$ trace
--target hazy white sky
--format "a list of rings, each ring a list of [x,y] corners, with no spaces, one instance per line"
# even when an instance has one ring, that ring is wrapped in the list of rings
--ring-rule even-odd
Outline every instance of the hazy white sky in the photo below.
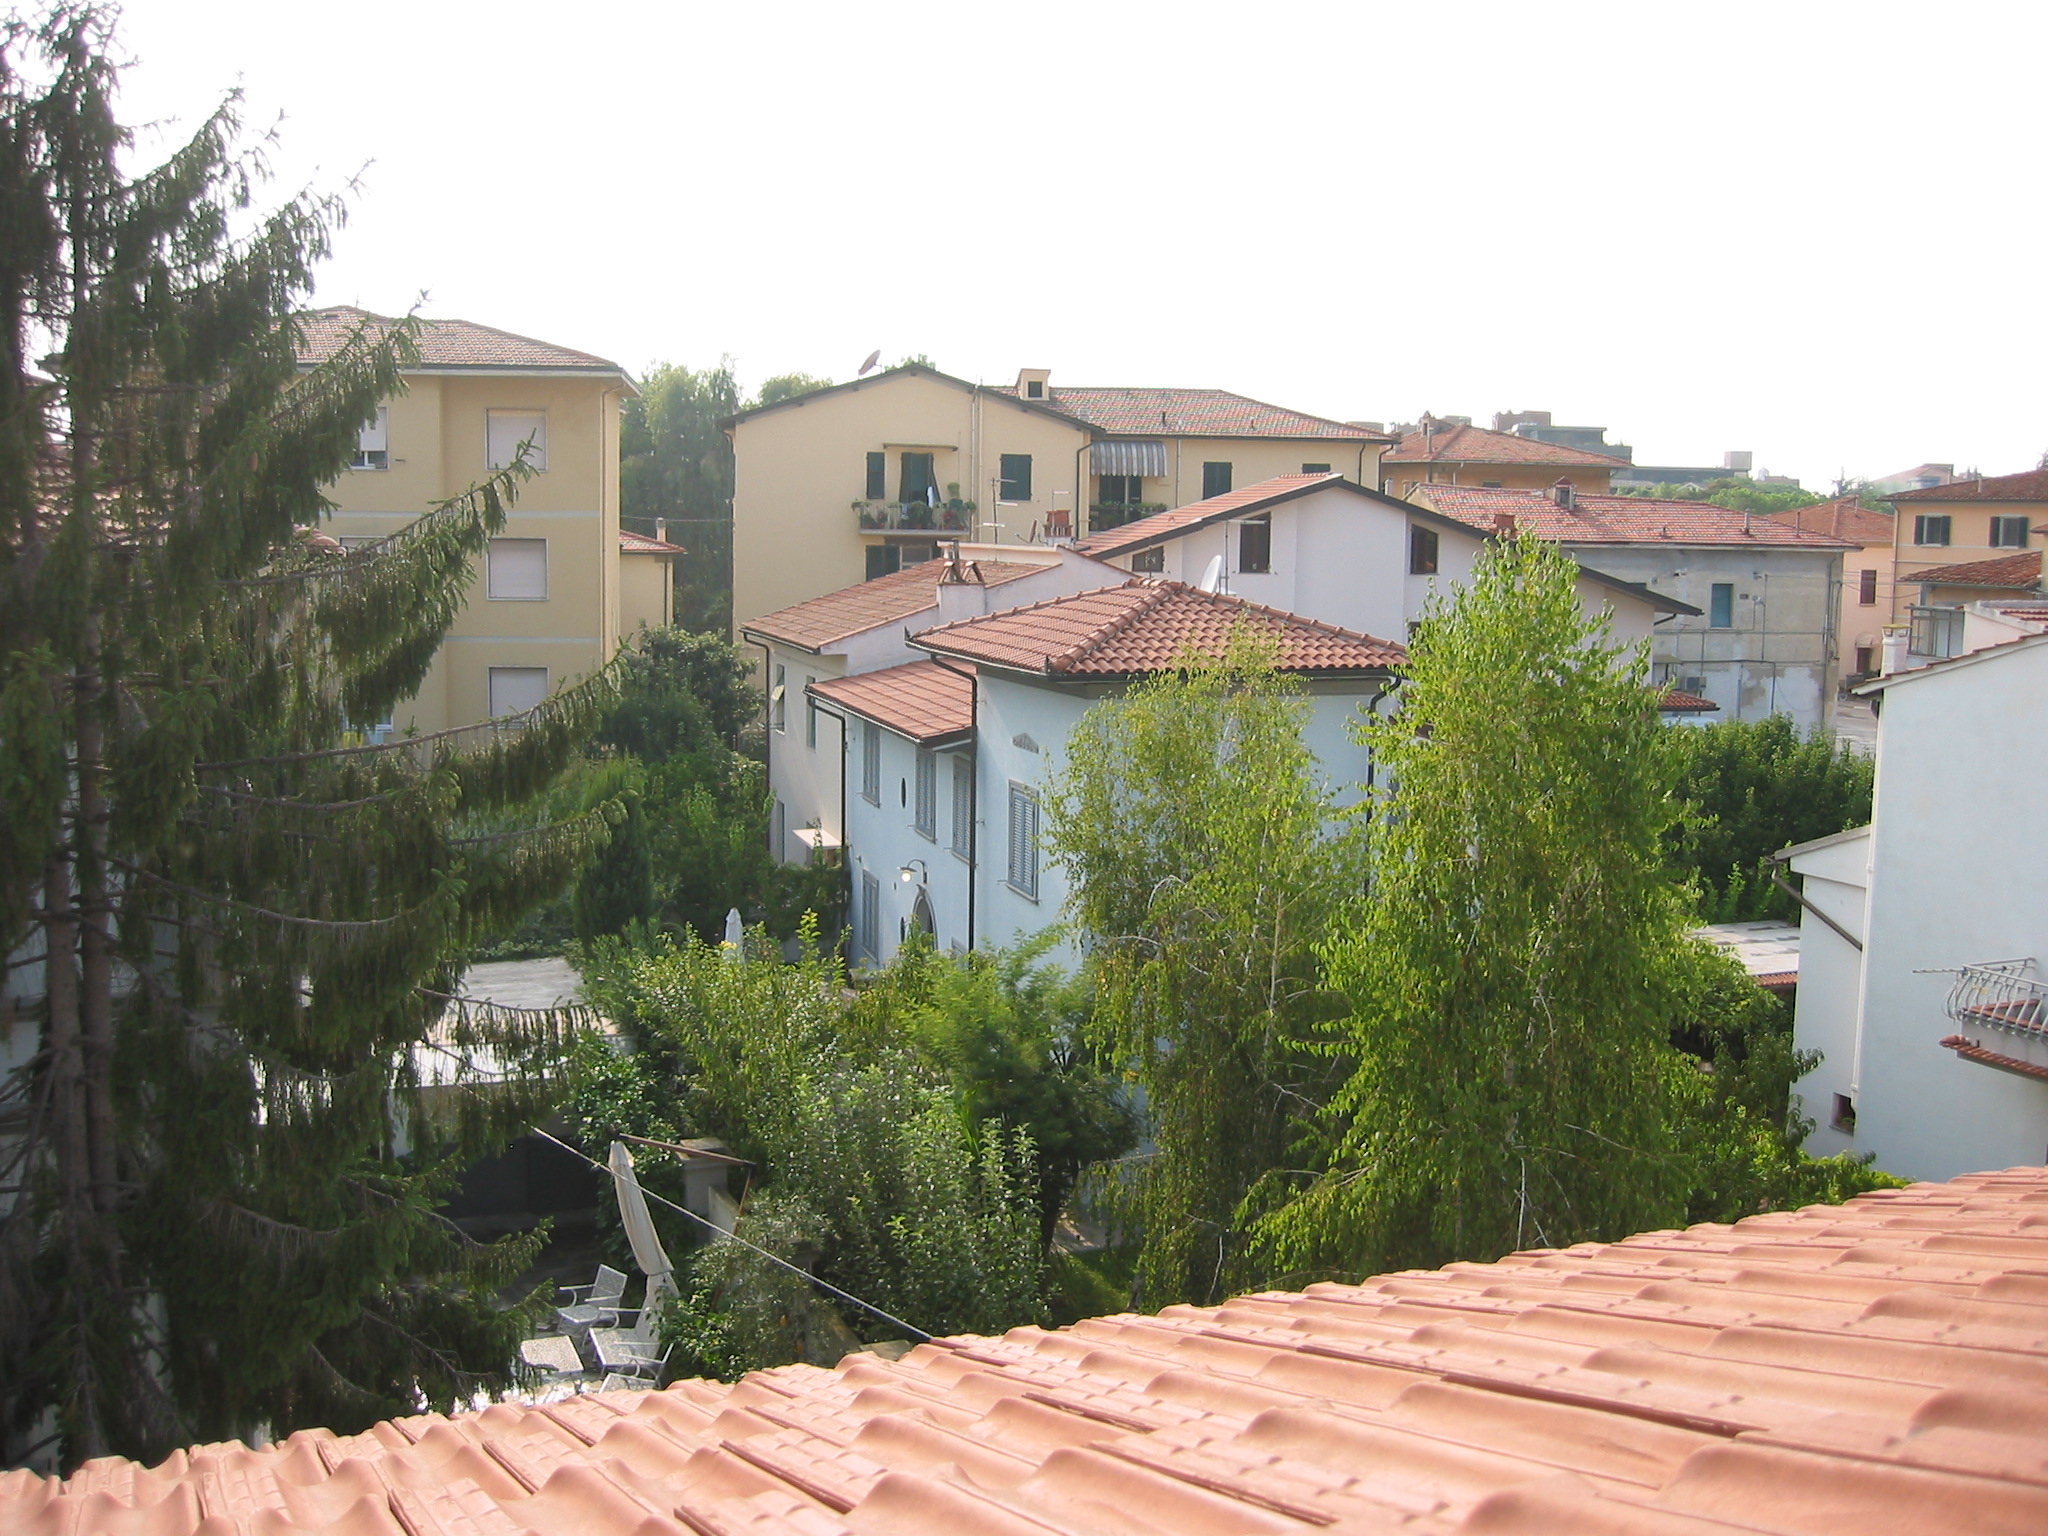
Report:
[[[283,114],[279,182],[331,185],[368,166],[320,300],[468,318],[646,366],[734,358],[744,383],[794,369],[846,379],[873,348],[993,382],[1044,365],[1058,384],[1214,385],[1343,419],[1549,408],[1559,422],[1604,424],[1645,463],[1716,463],[1732,447],[1815,488],[1935,459],[1999,474],[2032,467],[2048,444],[2043,395],[2041,68],[2048,6],[1975,0],[1743,3],[1276,3],[736,4],[127,0],[128,117],[188,126],[238,83],[258,125]]]

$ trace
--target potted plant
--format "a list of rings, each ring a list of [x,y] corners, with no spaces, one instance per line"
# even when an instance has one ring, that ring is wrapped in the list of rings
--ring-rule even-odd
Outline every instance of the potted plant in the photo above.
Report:
[[[864,500],[856,500],[851,504],[857,515],[859,527],[863,529],[881,528],[887,526],[887,515],[885,509],[870,501]]]
[[[913,529],[930,529],[933,521],[933,509],[925,503],[911,502],[903,505],[901,527]]]

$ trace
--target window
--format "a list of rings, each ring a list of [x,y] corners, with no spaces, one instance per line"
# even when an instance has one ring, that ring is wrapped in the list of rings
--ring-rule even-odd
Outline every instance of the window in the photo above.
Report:
[[[1951,516],[1946,514],[1934,515],[1919,515],[1915,517],[1914,544],[1921,546],[1947,546],[1950,542]]]
[[[1482,488],[1503,488],[1503,482],[1496,480],[1485,480],[1481,482]]]
[[[858,922],[857,942],[860,952],[872,962],[879,963],[880,907],[880,882],[872,872],[863,871],[861,878],[861,895]]]
[[[934,455],[928,452],[903,452],[901,456],[901,467],[898,501],[905,504],[929,502],[931,493],[935,486],[934,471]]]
[[[916,783],[914,828],[920,835],[935,841],[937,816],[937,757],[933,752],[920,748],[916,753],[915,774]]]
[[[1418,525],[1410,525],[1410,559],[1409,570],[1411,574],[1433,574],[1439,570],[1439,536],[1437,531]]]
[[[896,546],[888,544],[879,544],[866,546],[866,580],[872,580],[896,573],[901,567],[901,552]]]
[[[1730,583],[1716,583],[1711,586],[1709,623],[1711,628],[1724,629],[1733,627],[1734,586]]]
[[[1025,381],[1025,395],[1027,399],[1041,400],[1045,398],[1045,381],[1035,379]]]
[[[1873,672],[1874,658],[1874,646],[1857,646],[1854,653],[1855,657],[1854,670],[1857,675],[1867,675]]]
[[[389,468],[388,435],[388,407],[378,406],[374,418],[359,432],[358,450],[348,466],[352,469],[367,470],[383,470]]]
[[[1266,573],[1271,571],[1271,527],[1270,513],[1243,520],[1239,526],[1239,571],[1246,573]]]
[[[862,728],[862,797],[871,804],[879,805],[881,770],[881,728],[872,721],[864,721]]]
[[[1998,515],[1991,518],[1991,547],[2025,549],[2028,543],[2029,529],[2029,518],[2025,515]]]
[[[499,410],[487,411],[488,424],[487,445],[489,468],[494,471],[507,467],[517,459],[522,443],[527,445],[526,463],[533,469],[544,472],[547,468],[547,417],[545,412]]]
[[[1856,1112],[1853,1102],[1847,1095],[1833,1094],[1829,1126],[1833,1129],[1853,1136],[1856,1126]]]
[[[1326,474],[1332,472],[1332,466],[1327,463],[1305,463],[1301,465],[1301,474]]]
[[[1914,656],[1937,659],[1947,658],[1961,653],[1964,614],[1961,608],[1942,606],[1915,606],[1910,611],[1909,652]]]
[[[487,591],[489,600],[545,600],[548,594],[547,571],[547,543],[546,539],[498,538],[490,541],[487,560]]]
[[[488,671],[489,708],[492,718],[504,718],[525,713],[542,703],[548,695],[548,670],[544,667],[491,667]]]
[[[1876,605],[1879,571],[1875,568],[1866,568],[1858,571],[1858,604],[1865,606]]]
[[[779,734],[786,730],[786,666],[778,664],[775,669],[773,685],[770,696],[772,729]]]
[[[1099,487],[1098,501],[1109,504],[1134,505],[1142,503],[1144,498],[1142,477],[1137,475],[1102,475],[1098,477]]]
[[[1232,488],[1232,464],[1228,462],[1205,462],[1203,466],[1203,498],[1207,499],[1229,493]]]
[[[815,676],[806,676],[805,682],[806,718],[806,744],[808,749],[815,750],[817,746],[818,728],[818,709],[815,699],[810,696],[809,689],[816,681]]]
[[[1151,548],[1139,551],[1132,557],[1130,569],[1135,573],[1159,574],[1164,572],[1165,564],[1165,545],[1156,545]]]
[[[1000,482],[999,499],[1010,501],[1029,501],[1032,496],[1032,456],[1024,454],[1001,454],[1000,459]]]
[[[973,782],[974,760],[966,755],[957,755],[952,758],[951,777],[952,805],[951,845],[953,852],[963,858],[972,857]]]
[[[885,452],[871,451],[866,454],[866,470],[865,497],[870,500],[884,500],[887,494],[887,456]]]
[[[1039,803],[1034,793],[1023,786],[1012,783],[1009,789],[1006,881],[1011,887],[1035,902],[1038,896],[1038,863]]]

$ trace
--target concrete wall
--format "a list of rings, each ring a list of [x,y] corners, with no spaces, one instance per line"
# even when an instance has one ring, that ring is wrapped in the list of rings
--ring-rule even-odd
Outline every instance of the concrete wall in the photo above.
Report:
[[[1859,1097],[1858,1070],[1863,991],[1863,951],[1807,911],[1800,918],[1799,977],[1795,1008],[1795,1045],[1799,1050],[1820,1052],[1821,1062],[1793,1090],[1815,1126],[1805,1145],[1817,1157],[1858,1150],[1851,1130],[1833,1123],[1838,1097],[1853,1108]],[[1871,836],[1866,828],[1792,860],[1806,899],[1848,933],[1862,940],[1866,930]]]
[[[673,622],[674,603],[671,559],[665,557],[645,554],[623,554],[619,557],[620,631],[622,639],[630,639],[643,625],[650,629],[666,627]]]

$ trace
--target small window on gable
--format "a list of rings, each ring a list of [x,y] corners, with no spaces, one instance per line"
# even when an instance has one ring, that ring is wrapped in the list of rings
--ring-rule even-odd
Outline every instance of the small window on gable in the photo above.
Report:
[[[1271,569],[1271,544],[1272,526],[1270,513],[1246,519],[1239,526],[1239,571],[1245,573],[1268,573]]]
[[[1027,399],[1041,400],[1045,398],[1045,381],[1036,379],[1026,381],[1025,394]]]
[[[543,473],[548,467],[548,420],[545,411],[488,410],[488,468],[494,472],[508,467],[518,458],[521,447],[525,445],[527,466]]]
[[[1001,454],[1000,459],[1000,499],[1007,501],[1029,501],[1032,495],[1032,456],[1025,454]]]
[[[1332,472],[1332,466],[1328,463],[1305,463],[1301,465],[1301,474],[1326,474]]]
[[[388,407],[379,405],[373,418],[359,433],[358,448],[349,465],[350,469],[367,470],[381,470],[389,468],[389,440]]]
[[[539,601],[548,597],[547,539],[497,538],[490,541],[487,558],[487,593],[490,601]]]
[[[2028,541],[2030,519],[2025,515],[1998,515],[1991,518],[1991,547],[1996,548],[2026,549]]]
[[[870,500],[884,500],[887,495],[887,453],[879,451],[870,451],[866,455],[865,497]]]
[[[1498,480],[1485,480],[1481,482],[1482,488],[1503,488],[1503,483]]]
[[[1203,500],[1226,494],[1232,490],[1233,466],[1231,462],[1205,462],[1203,466]]]
[[[1135,573],[1158,574],[1165,572],[1165,546],[1156,545],[1150,548],[1140,551],[1131,557],[1130,569]]]
[[[1411,574],[1433,574],[1439,570],[1439,533],[1435,530],[1418,525],[1410,524],[1410,562],[1409,569]]]

